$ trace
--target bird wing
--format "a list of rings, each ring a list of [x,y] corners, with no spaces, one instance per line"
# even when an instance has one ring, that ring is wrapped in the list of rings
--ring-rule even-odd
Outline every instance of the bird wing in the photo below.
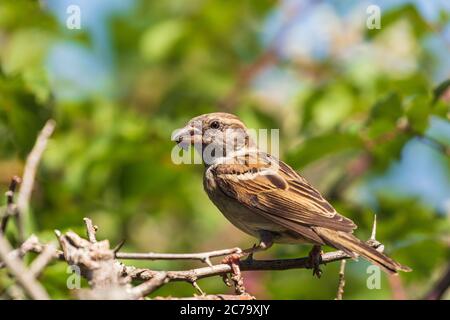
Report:
[[[243,163],[239,160],[235,163],[218,165],[213,169],[216,183],[226,195],[236,200],[274,222],[293,231],[304,234],[306,227],[320,227],[347,232],[352,232],[357,226],[349,219],[338,214],[334,208],[302,177],[286,164],[266,154],[258,155],[258,162],[253,164]]]

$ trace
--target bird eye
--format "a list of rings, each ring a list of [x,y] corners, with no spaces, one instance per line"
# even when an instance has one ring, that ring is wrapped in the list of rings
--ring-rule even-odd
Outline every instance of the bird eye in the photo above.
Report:
[[[221,126],[220,125],[219,121],[213,121],[212,123],[211,121],[210,127],[213,129],[217,129]]]

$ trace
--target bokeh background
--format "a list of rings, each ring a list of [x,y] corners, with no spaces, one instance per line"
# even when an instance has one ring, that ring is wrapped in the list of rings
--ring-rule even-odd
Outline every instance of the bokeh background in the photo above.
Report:
[[[192,252],[239,246],[247,247],[256,241],[232,226],[209,201],[202,189],[203,165],[174,165],[171,160],[171,133],[192,117],[206,112],[225,111],[237,114],[252,128],[280,128],[281,157],[315,184],[341,213],[353,219],[360,226],[356,233],[360,238],[369,238],[374,213],[378,216],[377,238],[384,243],[389,254],[415,270],[396,279],[383,276],[380,289],[371,290],[366,287],[368,262],[360,261],[347,263],[345,299],[422,298],[448,267],[450,255],[450,153],[449,92],[450,64],[450,2],[438,0],[357,1],[273,0],[244,1],[208,0],[129,1],[115,0],[0,0],[0,191],[6,191],[11,176],[22,174],[24,161],[45,121],[51,117],[57,121],[57,128],[41,163],[32,200],[27,228],[42,239],[54,240],[53,229],[84,232],[82,218],[89,215],[99,227],[99,238],[108,238],[113,245],[126,238],[123,251]],[[337,290],[339,262],[324,266],[324,276],[319,280],[312,277],[310,270],[245,273],[247,290],[259,298],[278,299],[334,299]],[[67,273],[65,263],[53,263],[44,273],[41,279],[53,299],[72,298],[66,286]],[[275,258],[305,256],[310,247],[278,245],[258,257]],[[173,283],[157,291],[155,295],[190,296],[196,292],[188,283]],[[125,262],[157,269],[184,269],[200,265],[195,262]],[[73,3],[81,7],[81,30],[71,30],[66,27],[67,7]],[[381,7],[381,30],[366,28],[367,8],[371,3]],[[232,292],[217,277],[199,281],[201,288],[208,293]],[[4,270],[0,270],[0,292],[4,298],[11,283]],[[15,231],[11,225],[7,235],[14,241]]]

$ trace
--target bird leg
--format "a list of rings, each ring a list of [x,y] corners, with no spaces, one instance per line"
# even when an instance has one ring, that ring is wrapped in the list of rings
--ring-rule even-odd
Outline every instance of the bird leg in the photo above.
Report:
[[[273,243],[273,234],[267,231],[260,231],[260,241],[258,245],[254,244],[252,248],[250,248],[243,250],[243,254],[248,254],[249,258],[249,259],[253,259],[253,254],[256,252],[264,251],[272,247]]]
[[[251,249],[247,249],[247,250],[251,250],[251,252],[250,252],[245,260],[245,261],[249,261],[249,262],[253,261],[253,254],[256,249],[257,246],[259,246],[255,243]]]
[[[253,258],[253,254],[256,252],[264,251],[272,247],[273,243],[273,235],[272,233],[268,231],[263,230],[259,232],[260,237],[260,241],[258,245],[254,244],[252,248],[248,248],[239,253],[235,253],[227,256],[222,260],[222,263],[229,264],[235,262],[233,263],[239,262],[239,259],[247,255],[250,260]]]
[[[321,246],[319,245],[314,245],[310,252],[309,253],[309,264],[313,270],[313,276],[317,276],[319,278],[321,277],[322,271],[319,267],[322,261],[322,253]]]

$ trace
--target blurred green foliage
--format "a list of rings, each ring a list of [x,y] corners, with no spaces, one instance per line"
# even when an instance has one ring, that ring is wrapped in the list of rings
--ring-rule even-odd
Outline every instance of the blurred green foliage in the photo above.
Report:
[[[24,161],[45,121],[53,117],[58,124],[44,157],[38,175],[32,201],[32,231],[44,240],[54,240],[53,229],[84,232],[82,218],[89,215],[99,227],[99,238],[109,239],[113,245],[126,238],[125,251],[190,252],[238,246],[247,247],[255,241],[230,225],[209,201],[202,189],[202,165],[177,166],[171,162],[171,132],[195,115],[220,110],[236,113],[252,128],[280,128],[281,157],[311,180],[332,202],[338,211],[351,218],[360,226],[356,233],[363,238],[369,236],[374,212],[378,214],[378,237],[390,255],[413,268],[414,272],[400,276],[410,298],[423,297],[449,260],[449,212],[440,213],[431,205],[414,196],[388,190],[372,194],[375,204],[362,201],[360,190],[374,178],[383,176],[394,162],[400,159],[405,143],[416,137],[430,145],[449,179],[448,141],[438,136],[427,139],[431,119],[449,120],[449,80],[439,84],[433,80],[432,71],[439,66],[432,60],[433,52],[421,46],[422,40],[436,31],[413,6],[407,5],[385,12],[381,30],[360,31],[363,41],[393,52],[397,29],[410,45],[410,56],[418,67],[402,71],[382,66],[383,56],[360,55],[359,59],[347,63],[332,54],[324,59],[306,61],[287,58],[278,52],[273,59],[261,59],[270,49],[260,40],[265,19],[278,7],[274,1],[137,1],[132,9],[105,21],[111,40],[109,51],[112,65],[105,89],[74,97],[62,97],[55,88],[72,87],[73,83],[56,78],[49,68],[50,51],[59,43],[70,43],[88,51],[96,48],[95,37],[90,29],[67,30],[50,11],[40,7],[38,1],[20,0],[0,0],[0,186],[5,192],[11,175],[22,173]],[[246,276],[247,289],[259,298],[290,299],[333,299],[337,288],[338,263],[324,267],[324,277],[317,281],[308,270],[251,273]],[[272,67],[302,78],[299,90],[285,103],[277,104],[256,89],[255,79]],[[378,299],[392,297],[388,279],[383,275],[381,291],[366,288],[366,261],[348,263],[345,299]],[[54,263],[43,274],[42,281],[53,298],[71,298],[65,284],[68,275],[64,264]],[[305,255],[310,248],[279,245],[261,256],[278,258]],[[175,283],[162,288],[157,295],[191,296],[195,290],[187,284]],[[191,268],[194,262],[161,262],[132,261],[134,265],[168,269]],[[220,293],[230,290],[216,277],[198,283],[207,293]],[[0,291],[3,295],[11,284],[4,270],[0,270]],[[58,61],[68,67],[73,61]],[[12,227],[7,235],[14,239]],[[441,23],[449,23],[448,16]]]

